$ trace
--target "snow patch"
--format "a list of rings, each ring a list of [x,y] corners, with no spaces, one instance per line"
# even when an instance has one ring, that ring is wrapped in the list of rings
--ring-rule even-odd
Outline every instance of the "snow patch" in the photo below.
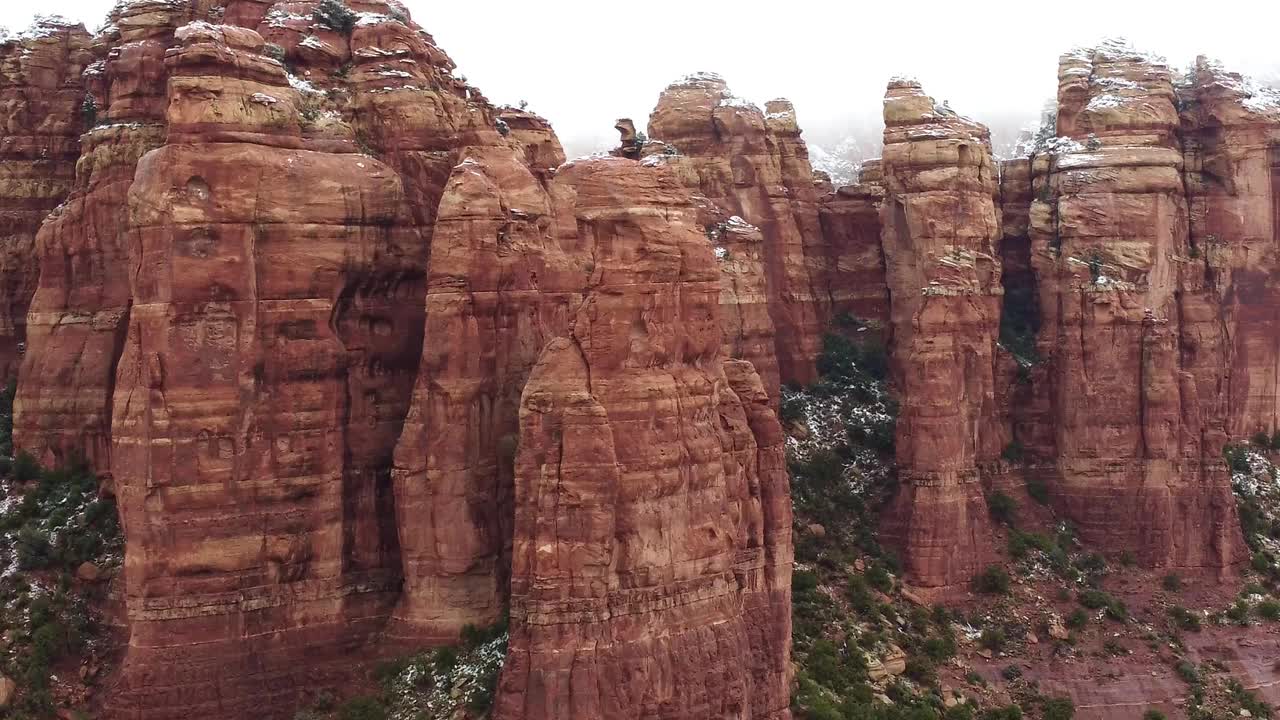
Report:
[[[724,107],[761,112],[759,106],[745,99],[731,96],[723,99],[719,102],[719,107]]]
[[[267,14],[264,21],[268,27],[278,29],[284,29],[288,28],[290,22],[298,22],[310,24],[311,18],[303,15],[292,13],[282,10],[277,7],[270,10]]]

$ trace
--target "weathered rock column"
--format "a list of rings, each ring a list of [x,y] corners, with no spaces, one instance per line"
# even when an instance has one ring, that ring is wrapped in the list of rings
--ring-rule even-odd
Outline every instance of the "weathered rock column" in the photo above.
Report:
[[[0,38],[0,148],[0,161],[5,171],[0,183],[0,383],[15,377],[21,361],[19,349],[26,344],[27,313],[40,275],[35,239],[37,231],[47,215],[66,199],[74,182],[80,134],[95,120],[96,106],[86,105],[83,73],[93,60],[89,35],[82,25],[53,18],[41,18],[24,34]]]
[[[301,95],[289,85],[281,64],[262,55],[264,40],[253,30],[193,22],[176,32],[177,48],[167,54],[169,143],[141,158],[128,198],[131,311],[115,389],[112,458],[126,540],[125,577],[131,637],[111,709],[127,718],[201,718],[288,717],[301,689],[338,682],[349,670],[350,657],[385,621],[398,591],[401,570],[390,484],[390,459],[408,404],[408,388],[399,381],[416,370],[423,317],[422,285],[412,281],[426,257],[397,174],[347,141],[301,137]]]
[[[566,226],[580,229],[574,251],[593,260],[590,279],[567,335],[551,341],[534,367],[522,399],[516,474],[516,522],[513,565],[511,642],[495,715],[504,720],[541,720],[595,717],[639,717],[659,706],[669,718],[787,718],[791,543],[781,430],[755,373],[745,364],[726,365],[720,360],[719,272],[689,196],[670,171],[619,158],[575,162],[561,169],[551,190]]]
[[[928,586],[950,586],[968,581],[992,556],[991,530],[980,477],[980,464],[997,458],[1003,443],[995,418],[994,366],[1002,290],[1001,267],[995,249],[1000,230],[994,199],[998,182],[986,128],[934,103],[913,80],[892,80],[884,102],[885,132],[883,175],[887,196],[881,211],[883,246],[891,304],[891,368],[901,401],[896,433],[896,454],[902,486],[883,527],[887,538],[902,549],[905,569],[914,582]]]
[[[1054,471],[1048,474],[1055,505],[1076,525],[1085,541],[1110,553],[1130,552],[1146,566],[1220,569],[1243,558],[1243,547],[1221,448],[1226,438],[1224,382],[1229,357],[1214,283],[1190,242],[1178,118],[1169,68],[1163,62],[1115,42],[1066,54],[1060,61],[1057,130],[1061,138],[1032,160],[1036,197],[1031,208],[1032,257],[1043,318],[1037,348],[1047,364],[1045,392],[1051,393]]]

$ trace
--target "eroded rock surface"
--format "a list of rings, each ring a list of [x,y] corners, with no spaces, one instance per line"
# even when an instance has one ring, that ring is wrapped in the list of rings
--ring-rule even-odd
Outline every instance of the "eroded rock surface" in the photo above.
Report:
[[[65,204],[48,218],[37,234],[38,285],[29,313],[27,348],[15,406],[14,443],[49,463],[80,452],[102,472],[110,466],[111,420],[116,367],[124,341],[131,304],[127,196],[139,158],[164,142],[167,99],[165,52],[173,42],[173,30],[194,18],[194,8],[165,0],[138,0],[116,4],[105,27],[93,40],[95,61],[85,72],[86,85],[97,109],[99,124],[81,137],[75,184]]]
[[[882,241],[890,296],[891,368],[900,399],[895,446],[902,488],[888,513],[884,527],[887,538],[904,550],[905,568],[916,583],[928,586],[951,586],[966,582],[992,558],[991,530],[980,475],[981,465],[998,457],[1002,446],[995,409],[995,357],[1001,298],[1001,265],[995,249],[1000,230],[995,201],[998,180],[986,128],[934,103],[914,80],[892,80],[884,101],[885,133],[883,174],[886,197],[881,208]]]
[[[251,29],[193,23],[176,31],[177,50],[167,53],[169,142],[142,157],[128,195],[131,309],[115,390],[112,463],[126,536],[125,578],[131,634],[128,653],[111,705],[119,715],[153,718],[277,716],[289,712],[300,688],[332,680],[346,670],[343,650],[360,646],[381,623],[396,597],[401,571],[389,473],[421,347],[424,244],[411,218],[399,176],[372,156],[311,150],[300,132],[300,92],[290,87],[281,64],[262,55],[264,40]]]
[[[665,717],[788,718],[790,518],[780,427],[757,376],[747,363],[720,360],[720,272],[688,194],[667,168],[647,168],[624,157],[577,162],[562,168],[552,189],[558,208],[581,231],[573,250],[595,262],[582,302],[571,318],[568,333],[544,349],[523,393],[516,472],[516,514],[512,577],[512,637],[497,706],[497,718],[640,717],[660,707]]]
[[[94,118],[96,107],[86,104],[82,73],[91,62],[90,37],[83,26],[54,18],[42,18],[25,34],[0,38],[0,126],[3,130],[0,159],[5,171],[0,186],[0,379],[16,377],[21,348],[25,347],[27,312],[39,277],[35,235],[46,215],[66,199],[74,180],[79,135]]]
[[[673,147],[680,156],[671,160],[683,184],[761,230],[770,315],[776,330],[776,353],[782,382],[810,383],[816,376],[814,362],[821,349],[822,328],[829,314],[829,299],[815,291],[814,278],[826,264],[813,175],[792,105],[784,100],[771,101],[765,110],[734,96],[721,76],[701,72],[674,83],[664,91],[648,121],[651,137]]]
[[[1235,382],[1230,340],[1235,333],[1223,322],[1221,255],[1196,248],[1192,240],[1173,80],[1167,65],[1119,43],[1106,44],[1062,56],[1059,72],[1058,141],[1031,161],[1036,197],[1030,208],[1031,261],[1038,287],[1041,322],[1037,348],[1046,366],[1032,377],[1041,379],[1051,408],[1031,424],[1036,452],[1048,450],[1046,475],[1054,480],[1055,502],[1089,542],[1113,552],[1129,551],[1146,566],[1215,569],[1229,567],[1244,556],[1222,448],[1228,437],[1228,393]],[[1198,213],[1201,228],[1215,224],[1213,213]],[[1216,202],[1249,202],[1212,191]],[[1266,380],[1252,385],[1260,399],[1267,395]],[[1232,244],[1244,247],[1249,231],[1241,231]],[[1265,173],[1266,160],[1255,159],[1256,171]]]

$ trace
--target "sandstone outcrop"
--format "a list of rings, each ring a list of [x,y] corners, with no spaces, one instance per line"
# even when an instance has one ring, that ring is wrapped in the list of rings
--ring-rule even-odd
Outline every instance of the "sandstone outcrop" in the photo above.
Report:
[[[574,311],[567,334],[545,347],[523,392],[516,471],[511,645],[500,688],[496,718],[639,717],[660,707],[665,717],[788,718],[790,519],[781,430],[762,385],[748,363],[720,360],[720,273],[688,193],[667,168],[647,168],[623,157],[573,162],[558,173],[552,192],[567,226],[581,229],[573,250],[594,263],[582,303]]]
[[[1214,254],[1197,251],[1191,239],[1178,114],[1170,69],[1160,61],[1113,42],[1095,48],[1066,54],[1060,60],[1057,129],[1060,138],[1031,160],[1036,196],[1030,208],[1031,259],[1039,294],[1040,329],[1037,350],[1045,366],[1034,373],[1051,409],[1032,422],[1035,451],[1050,451],[1040,471],[1051,480],[1055,504],[1079,529],[1084,540],[1112,552],[1130,551],[1144,566],[1221,569],[1240,561],[1244,552],[1221,448],[1228,438],[1226,391],[1234,383],[1229,329],[1224,326]],[[1205,228],[1215,221],[1202,213]]]
[[[588,273],[585,259],[565,256],[550,195],[524,162],[525,152],[502,146],[468,149],[446,184],[435,227],[430,257],[422,356],[410,412],[395,453],[394,486],[406,580],[394,634],[410,639],[443,641],[455,637],[466,624],[481,626],[497,621],[503,611],[509,582],[513,508],[512,494],[521,392],[544,344],[567,331],[569,314],[576,305]]]
[[[83,26],[55,18],[42,18],[25,34],[0,38],[0,126],[3,130],[0,161],[6,171],[0,185],[0,379],[7,381],[17,375],[20,348],[25,347],[27,313],[39,274],[34,236],[46,215],[65,200],[74,181],[79,136],[96,111],[92,104],[86,105],[82,74],[91,61],[90,38]]]
[[[825,294],[830,300],[830,318],[834,323],[846,318],[870,322],[886,328],[889,318],[889,291],[886,283],[884,258],[881,241],[880,213],[885,199],[885,190],[881,178],[879,161],[873,160],[863,164],[857,183],[834,189],[820,199],[820,218],[827,255],[826,261],[815,273],[815,287],[819,295]]]
[[[789,701],[790,506],[781,429],[771,405],[779,392],[759,230],[705,202],[697,206],[669,169],[619,158],[568,165],[547,121],[525,110],[497,109],[454,75],[454,65],[394,2],[353,2],[350,28],[327,25],[317,3],[133,1],[118,3],[106,28],[82,49],[85,88],[103,121],[83,136],[71,197],[39,230],[39,276],[17,411],[18,444],[52,461],[83,449],[118,497],[126,538],[124,586],[131,639],[105,708],[111,718],[290,717],[303,690],[341,684],[355,659],[455,641],[464,626],[494,623],[513,604],[511,669],[503,678],[503,707],[528,707],[529,717],[568,717],[566,707],[608,707],[616,698],[546,694],[567,650],[587,659],[599,678],[627,682],[631,711],[658,697],[687,717],[786,718]],[[578,508],[612,520],[598,541],[619,555],[606,586],[590,585],[597,620],[562,611],[552,598],[578,592],[576,583],[523,562],[541,531],[518,523],[542,506],[514,503],[539,477],[522,475],[521,407],[534,366],[570,336],[581,343],[604,417],[617,431],[611,506]],[[719,262],[699,224],[722,226],[741,267]],[[721,330],[722,287],[733,300],[732,341]],[[746,361],[721,360],[722,346],[761,363],[767,381]],[[621,621],[612,614],[620,604],[646,614]],[[657,520],[647,510],[676,505],[682,512]]]
[[[1228,434],[1237,441],[1261,431],[1270,434],[1280,427],[1280,321],[1274,308],[1280,307],[1277,248],[1280,243],[1280,132],[1280,92],[1266,90],[1204,58],[1198,59],[1185,86],[1177,88],[1183,109],[1181,117],[1190,221],[1190,254],[1205,267],[1217,296],[1228,337],[1226,352],[1229,359],[1229,389],[1225,395]]]
[[[413,223],[398,174],[372,157],[312,149],[300,131],[302,99],[254,30],[196,22],[176,31],[177,48],[164,55],[168,81],[168,143],[142,157],[128,194],[130,314],[115,387],[112,464],[126,537],[125,576],[131,639],[111,708],[120,715],[151,718],[277,716],[291,711],[300,687],[332,681],[346,669],[343,650],[360,645],[381,623],[395,599],[401,573],[389,471],[417,366],[423,320],[424,241]]]
[[[164,120],[167,101],[164,56],[176,28],[192,19],[195,10],[186,4],[155,0],[135,0],[117,4],[93,43],[96,60],[85,72],[86,85],[97,108],[99,124],[80,138],[80,154],[71,196],[38,230],[36,254],[40,272],[28,319],[27,346],[15,407],[14,442],[47,463],[80,452],[102,472],[109,467],[112,403],[117,363],[128,324],[130,305],[127,195],[139,158],[165,140]]]
[[[986,128],[938,105],[912,80],[892,80],[884,103],[885,131],[883,174],[886,196],[881,209],[882,242],[890,297],[891,370],[900,398],[895,444],[901,487],[883,526],[887,539],[904,550],[905,568],[916,584],[947,587],[968,581],[992,556],[991,532],[979,468],[999,456],[1002,447],[995,405],[995,354],[1001,302],[1001,265],[995,251],[1000,229],[995,203],[998,179]]]
[[[720,266],[721,276],[721,322],[723,333],[723,357],[746,360],[756,369],[770,398],[777,400],[780,396],[781,383],[776,352],[775,328],[769,314],[763,234],[760,229],[733,215],[701,196],[695,196],[698,212],[698,224],[704,228]],[[673,156],[662,156],[664,161],[672,162]]]
[[[726,210],[762,230],[769,312],[776,330],[776,352],[782,382],[809,383],[815,378],[814,362],[821,349],[822,329],[829,314],[829,299],[815,292],[814,277],[826,263],[813,175],[792,106],[784,100],[771,101],[765,110],[732,95],[723,79],[711,73],[695,73],[671,85],[662,94],[648,122],[652,138],[672,146],[679,155],[675,168],[682,182]]]

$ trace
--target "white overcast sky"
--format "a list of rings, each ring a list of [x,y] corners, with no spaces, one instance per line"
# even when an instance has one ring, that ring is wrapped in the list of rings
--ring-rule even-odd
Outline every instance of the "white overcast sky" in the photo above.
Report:
[[[1056,57],[1067,49],[1109,36],[1124,36],[1140,48],[1165,55],[1174,66],[1188,65],[1199,52],[1219,58],[1232,68],[1268,76],[1280,70],[1280,4],[1273,0],[1199,0],[1192,2],[1109,0],[946,2],[775,0],[766,4],[747,0],[653,0],[646,2],[595,0],[405,0],[416,20],[434,36],[472,82],[496,103],[530,102],[530,108],[548,117],[574,152],[612,143],[614,118],[630,115],[642,126],[663,86],[689,72],[708,69],[725,75],[735,93],[758,103],[779,96],[791,98],[810,137],[825,142],[875,122],[886,80],[897,73],[918,76],[928,92],[960,112],[991,123],[1030,122],[1056,87]],[[98,27],[114,0],[0,0],[0,25],[22,30],[36,13],[55,13],[83,20],[90,31]]]

